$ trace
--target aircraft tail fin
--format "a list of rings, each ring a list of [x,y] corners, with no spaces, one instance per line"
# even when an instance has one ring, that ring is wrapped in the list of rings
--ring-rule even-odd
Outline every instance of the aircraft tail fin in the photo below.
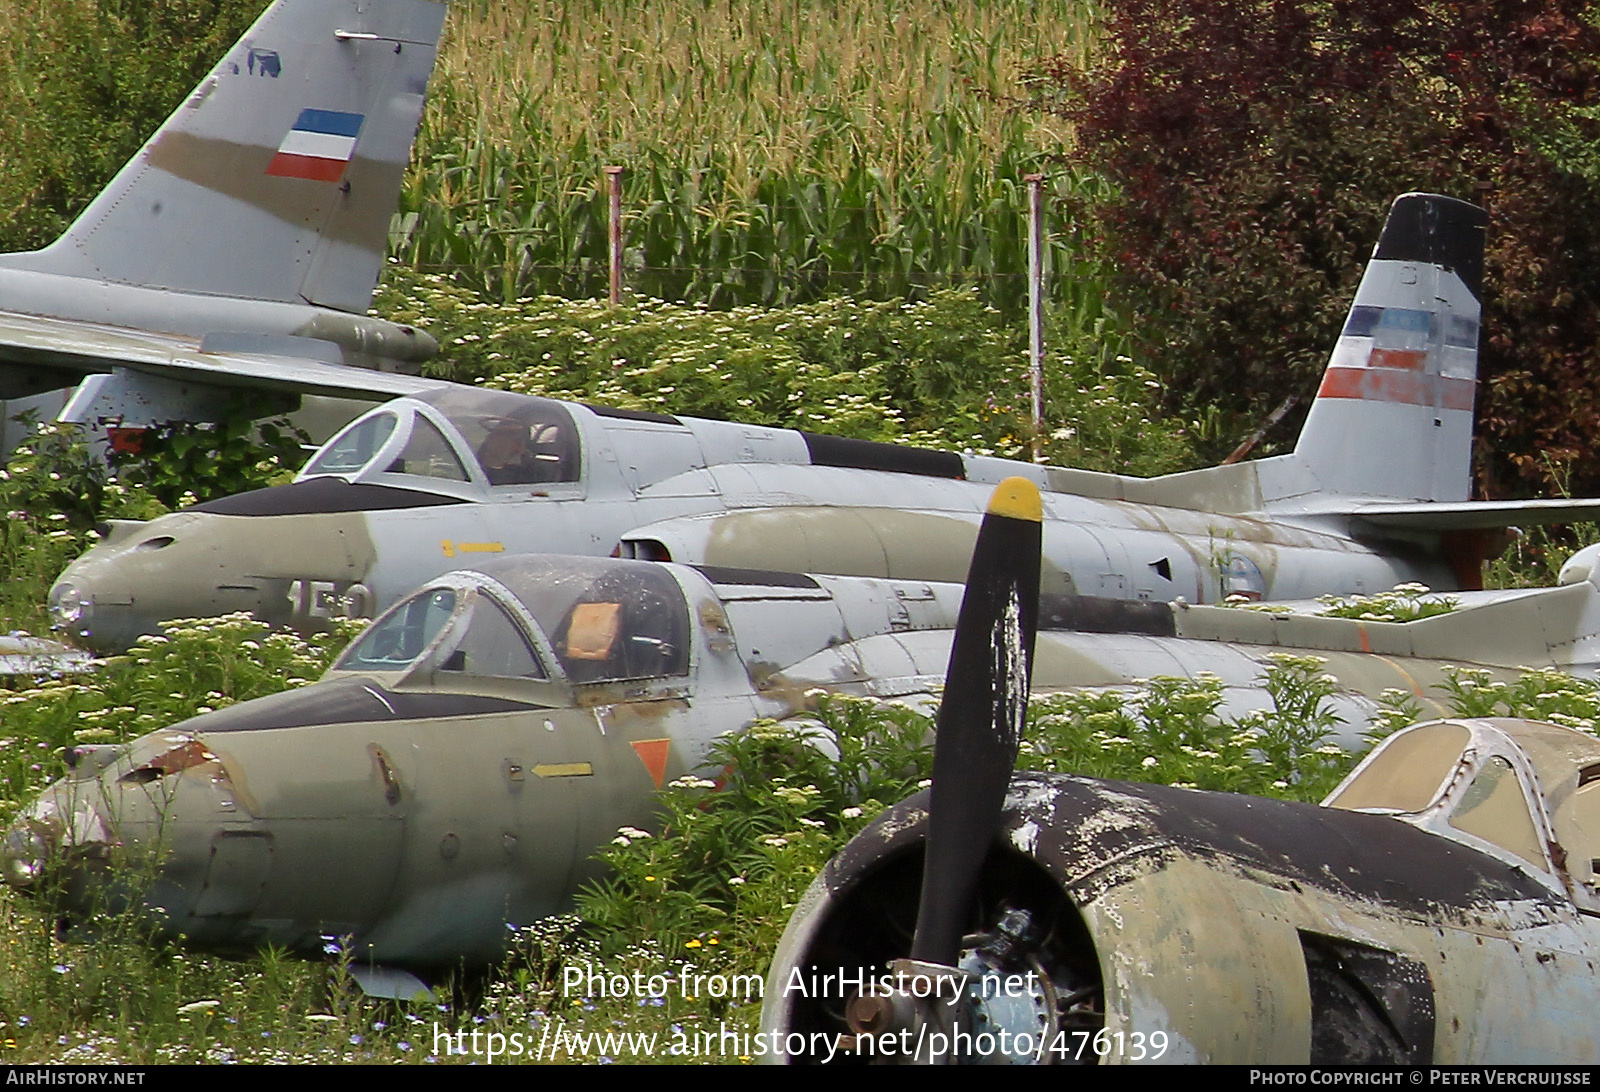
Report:
[[[41,251],[11,257],[6,264],[100,281],[224,297],[311,304],[348,312],[365,313],[385,255],[388,230],[421,112],[446,7],[440,0],[276,0],[61,238]]]
[[[1486,214],[1480,207],[1439,195],[1410,193],[1395,200],[1294,451],[1324,495],[1409,501],[1462,502],[1468,498]]]

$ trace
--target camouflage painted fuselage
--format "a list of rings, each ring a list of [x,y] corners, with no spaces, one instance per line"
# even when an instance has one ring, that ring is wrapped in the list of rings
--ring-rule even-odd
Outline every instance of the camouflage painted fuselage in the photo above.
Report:
[[[1336,792],[1332,807],[1063,776],[1018,774],[982,882],[979,934],[1005,910],[1027,914],[1037,926],[1027,954],[1012,953],[1016,968],[1049,981],[1061,1006],[1011,1030],[1031,1035],[1043,1062],[1372,1063],[1595,1063],[1600,1052],[1591,1034],[1600,930],[1592,856],[1600,852],[1600,744],[1581,732],[1518,721],[1465,721],[1418,728],[1451,736],[1408,810],[1355,801],[1384,814],[1357,813]],[[925,795],[906,801],[880,818],[829,864],[797,909],[768,978],[763,1030],[819,1042],[844,1031],[837,985],[880,973],[914,920],[927,804]],[[1374,765],[1415,756],[1377,752],[1339,791],[1349,792]],[[870,1062],[887,1044],[861,1037],[846,1058]]]

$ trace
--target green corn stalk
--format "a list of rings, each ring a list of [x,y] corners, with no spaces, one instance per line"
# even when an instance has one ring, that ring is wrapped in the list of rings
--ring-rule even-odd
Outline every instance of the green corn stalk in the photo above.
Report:
[[[1018,307],[1025,293],[1025,188],[1021,177],[1044,166],[1066,135],[1007,107],[1022,65],[1040,56],[1083,49],[1092,32],[1092,11],[1083,4],[1045,0],[1031,8],[996,2],[845,0],[819,12],[814,0],[795,0],[776,6],[710,0],[662,9],[633,0],[500,2],[455,4],[397,233],[401,259],[419,268],[452,270],[468,286],[503,301],[541,293],[593,296],[606,290],[607,239],[602,166],[624,165],[628,286],[636,294],[725,305],[795,303],[840,290],[876,297],[924,298],[931,288],[972,283],[996,305]],[[1051,262],[1097,280],[1071,233],[1053,232]],[[1102,295],[1091,287],[1052,289],[1079,309]],[[1063,199],[1076,199],[1090,181],[1064,177],[1053,184]]]

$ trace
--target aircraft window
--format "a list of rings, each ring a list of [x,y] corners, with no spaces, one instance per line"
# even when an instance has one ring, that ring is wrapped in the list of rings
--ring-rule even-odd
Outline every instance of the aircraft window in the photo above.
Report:
[[[463,672],[470,675],[506,678],[524,678],[545,679],[547,675],[520,629],[495,601],[480,592],[474,606],[467,633],[443,665],[442,670]]]
[[[329,442],[314,458],[305,473],[309,475],[322,474],[352,474],[364,467],[393,432],[397,423],[396,415],[382,412],[357,421]]]
[[[413,418],[412,434],[400,456],[388,467],[388,472],[459,481],[468,481],[468,475],[461,462],[439,429],[424,417],[418,415]]]
[[[1468,729],[1458,724],[1442,723],[1411,730],[1386,742],[1357,777],[1328,799],[1327,805],[1348,810],[1380,810],[1412,813],[1421,811],[1433,801],[1446,777],[1454,770],[1471,735]]]
[[[1571,818],[1568,830],[1562,832],[1562,841],[1569,854],[1569,867],[1579,879],[1593,886],[1600,877],[1600,780],[1592,779],[1585,782],[1580,778],[1581,783],[1574,796],[1570,812]],[[1585,776],[1600,774],[1600,769],[1591,767],[1583,772]]]
[[[544,635],[569,678],[577,683],[687,675],[693,627],[684,593],[668,568],[650,563],[611,559],[533,556],[509,557],[487,564],[485,569],[520,601]]]
[[[623,574],[609,574],[594,581],[570,607],[555,629],[555,648],[571,680],[579,683],[669,676],[687,674],[689,630],[686,605],[675,582],[663,572],[635,569]]]
[[[486,418],[476,423],[485,435],[474,451],[486,476],[493,485],[519,485],[576,480],[576,461],[568,457],[567,450],[571,429],[554,423],[520,421],[507,418]]]
[[[1478,771],[1450,816],[1450,824],[1458,829],[1481,838],[1513,853],[1542,870],[1545,865],[1536,830],[1515,772],[1510,763],[1501,757],[1491,757]]]
[[[456,593],[449,589],[435,589],[420,593],[403,602],[373,624],[335,665],[337,670],[363,670],[394,671],[403,669],[428,649],[449,619],[455,607]]]
[[[498,391],[456,388],[444,388],[418,396],[444,414],[476,457],[487,479],[494,485],[530,485],[579,481],[581,473],[580,445],[576,425],[568,410],[559,402]]]

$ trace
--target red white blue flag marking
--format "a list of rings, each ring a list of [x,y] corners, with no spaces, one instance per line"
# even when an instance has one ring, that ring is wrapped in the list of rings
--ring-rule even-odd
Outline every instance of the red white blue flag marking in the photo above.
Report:
[[[269,175],[332,182],[339,181],[353,155],[364,118],[361,114],[315,109],[303,109],[266,169]]]

